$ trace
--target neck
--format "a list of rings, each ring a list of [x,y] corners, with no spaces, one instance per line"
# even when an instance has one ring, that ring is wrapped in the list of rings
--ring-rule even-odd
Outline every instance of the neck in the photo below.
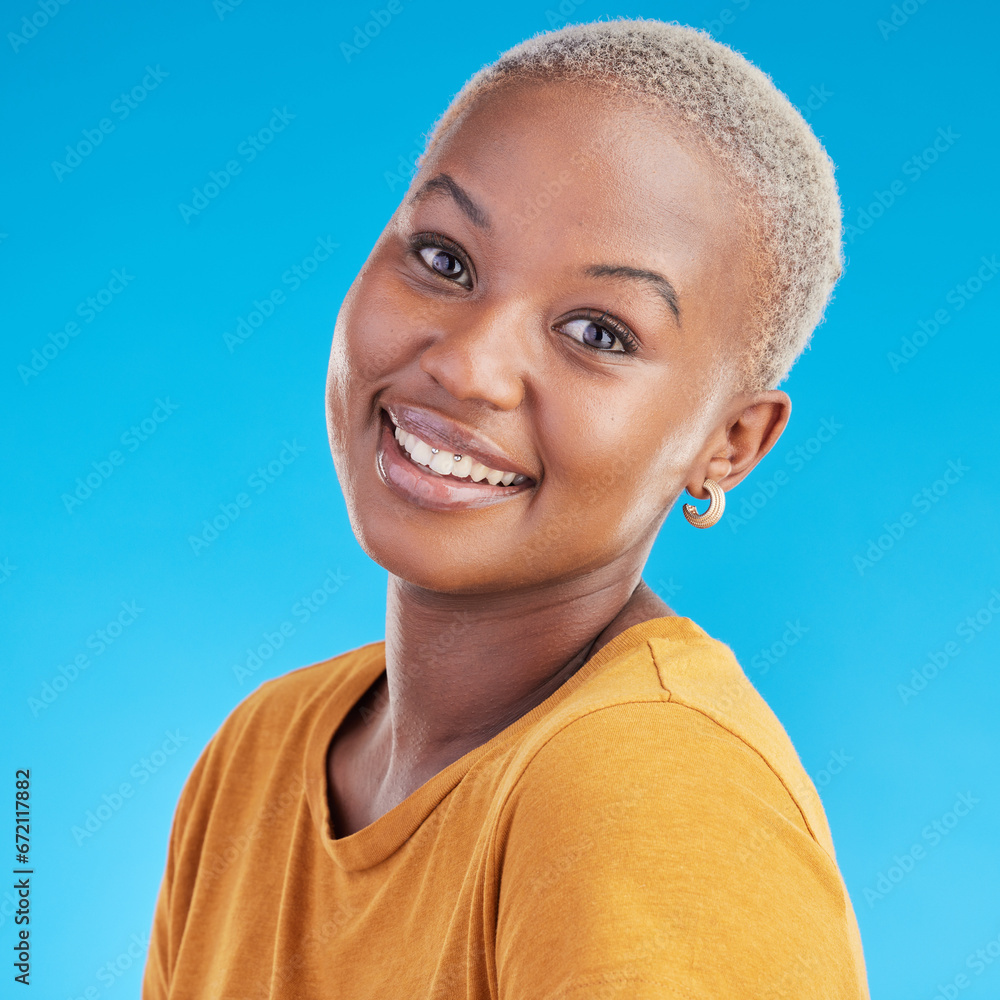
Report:
[[[547,587],[543,593],[448,595],[421,589],[390,575],[387,598],[385,686],[373,736],[381,745],[384,775],[407,773],[420,780],[481,745],[546,699],[583,665],[596,651],[631,625],[651,619],[675,614],[641,579],[641,565],[628,577],[600,578]]]

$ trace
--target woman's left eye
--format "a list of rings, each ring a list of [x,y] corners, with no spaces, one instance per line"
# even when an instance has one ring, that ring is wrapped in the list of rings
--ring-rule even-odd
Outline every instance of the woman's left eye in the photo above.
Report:
[[[468,273],[460,259],[454,254],[442,248],[433,246],[424,246],[418,251],[425,263],[430,269],[467,287],[469,286]]]
[[[625,352],[625,347],[622,340],[617,334],[607,327],[587,318],[576,318],[561,324],[561,329],[568,333],[573,339],[602,352]]]

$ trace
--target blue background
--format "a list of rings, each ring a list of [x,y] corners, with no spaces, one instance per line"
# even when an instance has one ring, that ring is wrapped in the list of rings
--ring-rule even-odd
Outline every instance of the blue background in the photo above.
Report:
[[[540,30],[604,16],[653,16],[706,27],[763,67],[807,115],[836,162],[845,210],[847,269],[823,324],[786,384],[795,410],[781,443],[730,497],[726,519],[712,531],[693,531],[675,508],[654,549],[645,578],[674,608],[729,644],[785,726],[821,792],[860,923],[874,998],[928,998],[965,973],[964,997],[1000,993],[1000,961],[967,968],[967,955],[1000,943],[998,660],[1000,625],[987,605],[1000,587],[996,390],[998,281],[969,280],[1000,248],[995,197],[996,8],[993,4],[927,2],[769,3],[758,1],[613,4],[548,0],[448,7],[408,0],[366,48],[344,55],[372,3],[177,2],[164,6],[72,0],[45,21],[37,2],[3,3],[0,30],[18,33],[33,14],[42,26],[26,41],[0,40],[4,150],[0,219],[0,401],[3,466],[0,605],[3,617],[3,769],[11,789],[15,767],[32,768],[35,985],[48,998],[138,994],[148,932],[174,806],[195,757],[236,703],[263,680],[384,636],[385,573],[354,542],[327,449],[322,401],[329,340],[340,301],[404,190],[423,136],[467,77],[510,45]],[[223,336],[277,287],[287,298],[249,338],[230,349]],[[285,621],[295,630],[253,676],[238,679],[233,667]],[[243,491],[252,502],[197,554],[188,539]],[[233,159],[241,168],[198,214],[183,218],[180,207]],[[134,793],[89,837],[72,832],[126,780]],[[67,509],[66,495],[116,449],[122,460],[88,497]],[[321,237],[339,245],[295,290],[281,276],[307,259]],[[78,332],[34,375],[22,369],[74,319]],[[900,690],[949,641],[960,651],[917,689]],[[240,144],[269,125],[276,108],[294,116],[258,152]],[[77,166],[67,152],[105,119],[114,127]],[[85,302],[107,288],[116,268],[128,281],[90,321]],[[116,101],[146,78],[150,66],[160,79],[132,109]],[[330,595],[305,621],[296,604],[327,582]],[[6,889],[0,892],[4,954],[14,935]],[[121,613],[129,621],[103,650],[98,633]],[[961,793],[977,802],[952,828],[947,816]],[[908,872],[893,868],[916,843],[926,848]],[[172,734],[180,737],[150,770],[144,763]],[[936,335],[913,337],[940,310]],[[946,832],[935,845],[924,829],[937,820]],[[274,461],[281,474],[249,481]]]

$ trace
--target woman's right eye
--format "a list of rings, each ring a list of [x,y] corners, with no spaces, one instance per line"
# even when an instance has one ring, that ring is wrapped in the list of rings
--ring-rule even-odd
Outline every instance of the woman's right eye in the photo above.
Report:
[[[455,277],[460,275],[464,268],[456,256],[440,248],[424,247],[419,251],[421,256],[430,268],[447,277]]]
[[[472,277],[469,269],[458,254],[440,244],[428,241],[416,245],[414,248],[427,268],[465,288],[472,288]]]

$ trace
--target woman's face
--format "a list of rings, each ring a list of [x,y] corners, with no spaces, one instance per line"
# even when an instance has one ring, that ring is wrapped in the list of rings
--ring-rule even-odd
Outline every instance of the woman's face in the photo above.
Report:
[[[592,570],[643,560],[669,507],[685,487],[700,488],[694,465],[704,469],[708,437],[733,405],[732,379],[750,272],[737,227],[734,199],[711,159],[691,144],[674,139],[653,107],[635,99],[616,101],[586,85],[548,82],[511,84],[482,98],[427,159],[348,293],[335,326],[326,408],[331,448],[353,528],[366,553],[396,576],[430,590],[459,593],[506,591],[577,578]],[[500,471],[518,476],[511,485],[489,483]]]

